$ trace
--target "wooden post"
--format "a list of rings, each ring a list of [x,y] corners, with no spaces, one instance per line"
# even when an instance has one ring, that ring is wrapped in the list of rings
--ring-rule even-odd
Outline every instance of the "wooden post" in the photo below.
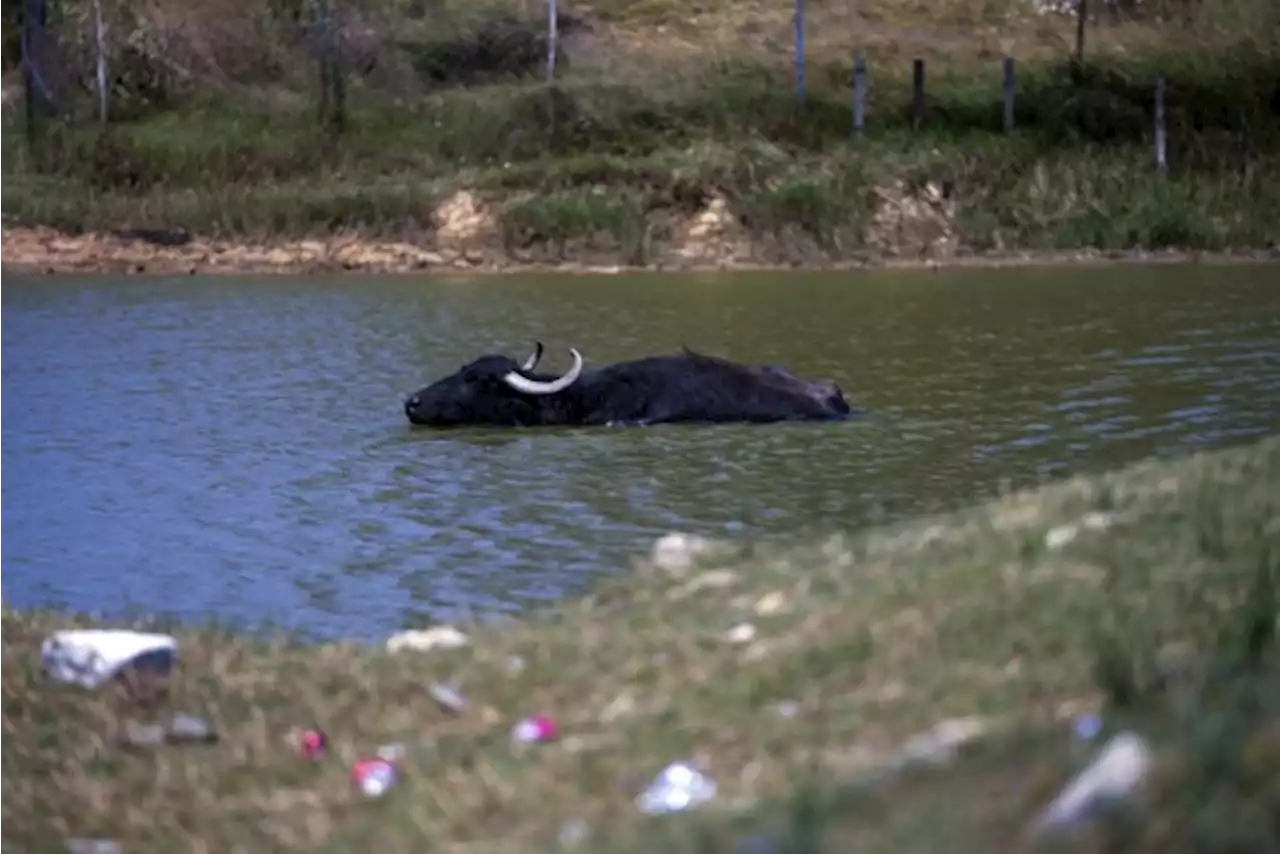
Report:
[[[38,47],[43,44],[46,19],[46,9],[44,0],[24,0],[21,46],[24,84],[25,128],[28,155],[38,171],[44,161],[41,139],[43,135],[45,112],[50,106],[48,95],[40,75],[40,58],[43,52]]]
[[[319,82],[318,121],[322,128],[326,125],[330,112],[331,88],[329,75],[330,71],[327,54],[328,39],[327,32],[329,25],[328,0],[315,0],[314,17],[316,39],[315,44],[318,63]]]
[[[1083,65],[1083,56],[1085,44],[1085,40],[1086,24],[1088,16],[1088,0],[1077,0],[1077,20],[1076,43],[1076,52],[1075,59],[1078,66]]]
[[[1015,58],[1006,56],[1003,61],[1004,120],[1004,131],[1012,132],[1015,125]]]
[[[1166,81],[1164,75],[1160,73],[1155,81],[1154,116],[1155,152],[1157,169],[1159,173],[1164,174],[1167,169],[1167,145],[1165,100],[1166,88]]]
[[[866,82],[866,63],[865,56],[860,52],[854,62],[853,85],[853,130],[856,135],[861,135],[865,130]]]
[[[922,124],[924,111],[924,81],[925,73],[924,60],[916,57],[913,61],[912,115],[911,120],[913,130],[919,130]]]
[[[332,88],[331,109],[329,129],[334,137],[340,136],[345,127],[345,80],[341,65],[339,50],[340,44],[339,31],[334,19],[331,5],[328,19],[326,56],[330,69],[329,73]]]
[[[547,0],[548,28],[547,63],[546,70],[547,104],[547,151],[555,151],[559,148],[558,96],[555,73],[558,56],[558,0]]]
[[[333,89],[332,102],[332,108],[329,127],[330,131],[335,137],[341,135],[345,128],[345,77],[340,64],[338,31],[331,21],[328,32],[329,38],[328,57],[331,69],[330,76]]]
[[[341,135],[345,127],[345,82],[339,59],[339,37],[332,10],[332,0],[316,0],[316,20],[319,32],[318,47],[320,74],[320,88],[319,117],[322,128],[334,138]]]
[[[546,74],[546,81],[548,86],[554,84],[558,50],[558,13],[557,0],[548,0],[548,40]]]
[[[794,9],[794,26],[795,30],[794,39],[795,83],[797,98],[802,100],[805,95],[805,33],[804,0],[795,0]]]

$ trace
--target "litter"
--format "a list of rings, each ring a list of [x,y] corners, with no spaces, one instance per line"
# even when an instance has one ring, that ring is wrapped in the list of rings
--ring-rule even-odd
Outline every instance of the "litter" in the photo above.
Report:
[[[716,792],[716,786],[714,782],[687,764],[677,762],[670,765],[661,772],[649,787],[636,798],[637,806],[645,813],[656,814],[676,812],[696,806],[713,798]]]
[[[184,714],[176,714],[167,722],[147,724],[141,724],[134,721],[125,721],[121,737],[122,741],[129,746],[142,747],[156,746],[167,743],[173,744],[188,743],[211,743],[218,740],[218,735],[213,726],[201,718]]]
[[[175,638],[169,635],[128,630],[70,630],[55,633],[45,640],[42,646],[44,672],[57,681],[95,689],[128,667],[150,670],[167,676],[176,661],[178,644]]]
[[[558,727],[552,719],[544,716],[534,716],[523,719],[512,728],[511,736],[514,741],[526,743],[540,742],[554,739],[558,734]]]
[[[70,854],[121,854],[122,850],[120,843],[114,840],[102,839],[73,838],[66,840],[66,847]]]
[[[299,746],[301,751],[306,758],[315,759],[322,755],[327,750],[327,737],[323,731],[318,729],[308,729],[302,733]]]
[[[390,761],[380,758],[363,759],[353,765],[351,774],[353,779],[367,797],[376,797],[380,796],[397,783],[398,777],[395,765]]]
[[[428,687],[428,692],[443,708],[458,714],[467,708],[467,701],[458,690],[448,685],[440,683],[431,683]]]
[[[1037,818],[1032,827],[1034,833],[1038,834],[1076,823],[1091,814],[1096,807],[1105,802],[1123,799],[1142,783],[1149,773],[1154,763],[1153,753],[1143,737],[1131,732],[1122,732],[1113,737],[1102,749],[1094,762],[1074,778],[1053,802],[1049,804]]]

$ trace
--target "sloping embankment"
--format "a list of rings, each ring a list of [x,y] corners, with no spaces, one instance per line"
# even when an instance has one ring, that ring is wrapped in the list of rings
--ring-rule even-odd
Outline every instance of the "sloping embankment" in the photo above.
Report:
[[[712,549],[689,567],[678,548],[584,598],[512,625],[473,630],[461,647],[395,653],[353,645],[306,646],[205,631],[180,631],[181,663],[162,706],[206,717],[222,733],[219,743],[129,750],[117,744],[124,724],[156,714],[114,687],[93,693],[52,684],[39,673],[39,644],[47,633],[77,621],[59,614],[3,612],[5,839],[23,850],[54,850],[66,836],[116,838],[126,851],[348,851],[372,845],[382,852],[580,850],[625,851],[936,851],[1030,850],[1021,831],[1082,760],[1066,719],[1099,710],[1108,726],[1133,725],[1156,739],[1159,761],[1147,802],[1160,820],[1125,824],[1129,850],[1185,851],[1208,839],[1248,846],[1275,844],[1274,786],[1280,775],[1280,697],[1275,638],[1280,575],[1280,437],[1251,445],[1071,480],[962,512],[786,550]],[[903,740],[946,719],[952,732],[983,736],[943,767],[868,786],[847,786],[894,754]],[[646,817],[637,810],[633,794],[668,763],[681,758],[699,762],[718,787],[714,799],[686,815]],[[391,740],[406,746],[400,783],[379,800],[365,800],[347,777],[349,762]],[[513,748],[509,728],[527,714],[551,714],[562,731],[558,741]],[[317,762],[299,758],[297,734],[312,725],[328,732],[329,752]],[[433,683],[450,683],[469,701],[462,711],[445,710],[428,692]],[[1072,850],[1100,850],[1105,835],[1093,833]]]

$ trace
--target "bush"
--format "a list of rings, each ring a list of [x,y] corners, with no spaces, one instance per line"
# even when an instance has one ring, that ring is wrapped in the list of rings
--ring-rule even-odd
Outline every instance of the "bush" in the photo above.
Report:
[[[409,59],[417,74],[429,84],[476,85],[509,82],[517,79],[541,75],[546,67],[549,43],[545,22],[532,20],[518,15],[510,9],[489,5],[482,6],[467,18],[460,20],[442,16],[444,26],[424,40],[399,39],[397,46]],[[580,19],[560,12],[558,19],[559,34],[569,35],[586,27]],[[560,57],[557,66],[560,71],[567,70],[567,57]]]

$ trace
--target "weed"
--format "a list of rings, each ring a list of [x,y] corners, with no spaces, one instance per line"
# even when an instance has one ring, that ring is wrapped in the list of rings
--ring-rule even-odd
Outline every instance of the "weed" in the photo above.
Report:
[[[569,242],[577,239],[593,240],[603,236],[611,240],[615,246],[630,246],[635,244],[643,233],[642,212],[638,199],[626,191],[614,192],[602,187],[534,197],[511,204],[503,212],[504,237],[508,246],[526,248],[535,243],[549,243],[563,256]]]

